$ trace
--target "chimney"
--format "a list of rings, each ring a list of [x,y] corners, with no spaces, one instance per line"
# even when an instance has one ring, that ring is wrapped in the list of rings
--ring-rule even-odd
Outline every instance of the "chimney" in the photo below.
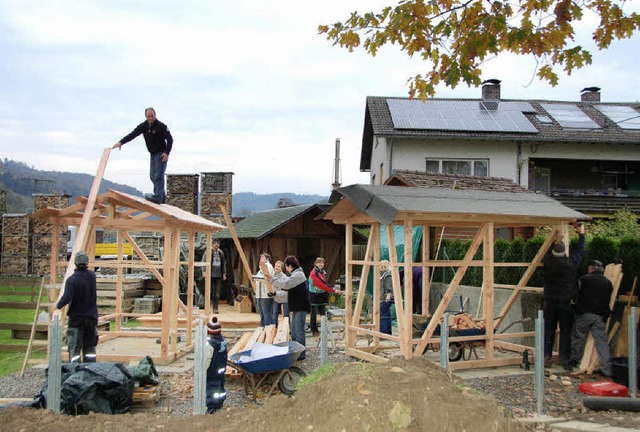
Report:
[[[599,102],[601,101],[600,94],[600,90],[602,90],[598,87],[588,87],[581,90],[581,101],[584,102]]]
[[[491,100],[500,101],[500,85],[501,81],[497,79],[490,79],[482,82],[482,100]]]

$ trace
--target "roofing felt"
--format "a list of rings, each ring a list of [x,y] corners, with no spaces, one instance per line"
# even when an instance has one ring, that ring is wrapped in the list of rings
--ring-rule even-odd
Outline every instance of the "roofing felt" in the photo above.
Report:
[[[282,208],[257,212],[238,222],[233,225],[237,238],[261,238],[273,232],[290,221],[311,210],[312,208],[317,206],[317,204],[309,204]],[[226,228],[215,235],[219,238],[232,238],[230,231]]]
[[[503,99],[498,103],[528,103],[534,110],[530,112],[523,112],[523,114],[536,130],[535,133],[484,131],[469,131],[446,129],[400,129],[395,127],[389,107],[389,101],[400,100],[410,100],[407,98],[393,98],[368,96],[366,102],[360,170],[369,170],[374,136],[414,138],[419,139],[452,139],[533,142],[560,142],[625,143],[640,144],[640,129],[626,129],[604,114],[598,107],[605,106],[627,107],[640,116],[640,102],[621,103],[599,102],[575,102],[539,100],[509,100]],[[564,128],[546,109],[542,105],[573,105],[600,127],[593,129]],[[481,103],[482,99],[440,99],[426,99],[425,104],[440,101],[447,101],[451,103],[456,101]],[[551,123],[543,123],[539,118],[550,117]]]
[[[534,193],[507,178],[470,176],[453,174],[430,173],[418,171],[400,170],[394,170],[391,177],[390,176],[384,184],[391,185],[402,185],[426,188],[440,188],[464,190],[468,189],[489,191],[506,192]]]
[[[577,219],[590,219],[586,215],[568,208],[555,200],[542,194],[472,190],[462,190],[438,188],[419,188],[395,186],[365,185],[355,184],[336,190],[332,196],[335,202],[337,194],[349,199],[358,210],[366,213],[382,224],[391,224],[399,213],[469,214],[484,215],[488,218],[507,216],[522,218],[550,218],[565,221]]]

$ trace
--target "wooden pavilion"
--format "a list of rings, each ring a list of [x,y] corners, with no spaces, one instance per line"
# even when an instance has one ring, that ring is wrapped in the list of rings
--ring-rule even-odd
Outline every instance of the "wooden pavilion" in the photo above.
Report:
[[[90,258],[89,267],[112,268],[116,270],[116,298],[115,313],[101,317],[101,321],[114,320],[115,330],[100,332],[100,343],[117,338],[151,338],[160,340],[160,354],[151,358],[158,364],[168,364],[179,356],[178,341],[178,313],[186,315],[186,345],[191,346],[194,326],[198,317],[191,307],[186,307],[179,298],[179,267],[186,264],[188,271],[188,286],[194,286],[194,266],[204,266],[205,280],[206,315],[210,314],[210,271],[212,234],[226,227],[173,206],[154,204],[142,198],[113,190],[109,190],[102,195],[79,198],[78,203],[62,209],[47,207],[34,212],[31,216],[48,221],[53,225],[49,282],[49,299],[58,298],[61,285],[57,284],[60,267],[67,267],[67,262],[58,262],[58,243],[60,226],[69,225],[81,226],[79,230],[87,233],[79,237],[82,244],[74,245],[74,253],[81,249],[87,251]],[[124,313],[122,308],[124,268],[146,269],[162,284],[162,325],[158,330],[126,331],[121,328],[122,318],[152,316],[151,314]],[[97,228],[118,231],[118,253],[116,259],[97,263],[93,260]],[[154,231],[163,233],[164,247],[163,257],[153,260],[146,255],[130,233],[140,231]],[[98,352],[98,360],[123,362],[143,358],[140,352],[119,352],[112,354]],[[197,232],[206,234],[207,258],[206,262],[194,262],[194,251]],[[186,239],[188,243],[188,261],[180,261],[180,245]],[[125,241],[132,246],[135,260],[126,260],[123,251]],[[188,290],[187,304],[193,305],[193,290]]]
[[[429,344],[439,344],[440,338],[433,336],[467,269],[471,267],[481,267],[484,271],[480,299],[486,331],[482,335],[450,337],[449,342],[473,342],[484,346],[487,357],[450,364],[452,369],[491,367],[521,363],[522,356],[499,358],[494,357],[494,348],[521,353],[530,347],[509,341],[534,336],[534,332],[503,333],[495,335],[495,330],[521,293],[525,291],[541,292],[543,288],[527,287],[529,279],[540,265],[545,253],[557,236],[568,242],[568,225],[573,221],[589,218],[544,195],[526,192],[502,192],[470,190],[414,188],[394,186],[352,185],[334,191],[331,198],[332,206],[323,217],[345,226],[346,280],[351,280],[355,266],[362,266],[358,294],[354,299],[354,289],[347,283],[346,302],[346,322],[345,343],[347,355],[370,361],[387,361],[382,352],[389,349],[399,350],[405,358],[422,355]],[[502,263],[494,261],[494,235],[496,228],[514,228],[548,226],[552,227],[551,233],[531,262]],[[429,311],[430,274],[436,267],[453,267],[457,270],[423,333],[415,339],[413,333],[413,291],[411,278],[405,278],[404,291],[401,286],[398,269],[403,266],[405,274],[411,274],[413,265],[423,269],[422,311]],[[380,273],[381,229],[387,233],[398,329],[398,336],[380,333],[379,305],[381,301]],[[430,229],[443,227],[472,228],[475,232],[471,245],[462,260],[444,260],[430,257]],[[526,268],[517,285],[499,285],[514,290],[503,308],[496,314],[494,300],[494,269],[500,266]],[[351,234],[354,225],[365,225],[371,228],[365,256],[362,260],[353,259]],[[371,319],[361,319],[367,282],[373,276],[373,308]],[[423,237],[420,262],[413,262],[412,231],[415,226],[423,226]],[[404,226],[404,259],[400,263],[397,256],[392,226]],[[365,336],[369,343],[365,347],[357,343]]]

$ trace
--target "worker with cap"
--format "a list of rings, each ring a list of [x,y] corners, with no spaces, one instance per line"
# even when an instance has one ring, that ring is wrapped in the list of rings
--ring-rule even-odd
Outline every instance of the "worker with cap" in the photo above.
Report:
[[[88,268],[89,257],[85,251],[78,251],[75,256],[74,263],[76,268],[74,272],[66,281],[63,294],[55,307],[60,310],[69,304],[68,314],[69,318],[67,332],[67,342],[70,362],[92,362],[96,362],[96,329],[98,318],[96,283],[96,274]]]
[[[579,237],[577,247],[567,256],[565,245],[563,241],[556,241],[544,257],[543,262],[544,273],[543,278],[544,345],[545,368],[551,366],[552,353],[555,340],[556,329],[559,323],[560,329],[559,352],[559,361],[562,366],[568,367],[571,355],[571,335],[573,323],[573,306],[577,297],[577,286],[578,276],[577,269],[583,258],[585,246],[585,226],[581,224],[578,229]]]
[[[222,408],[224,402],[226,398],[226,391],[224,386],[227,361],[227,345],[221,332],[221,326],[217,318],[213,316],[207,325],[208,339],[209,348],[207,351],[207,356],[209,362],[206,374],[206,400],[207,412],[211,414]]]
[[[585,343],[588,333],[591,332],[600,361],[601,366],[599,372],[603,375],[609,377],[613,374],[610,362],[610,352],[606,330],[606,321],[611,314],[609,306],[613,289],[612,283],[603,273],[603,263],[597,260],[592,260],[588,267],[588,273],[580,277],[578,285],[578,295],[575,307],[575,317],[572,335],[572,347],[570,364],[568,369],[572,369],[577,366],[583,355]]]

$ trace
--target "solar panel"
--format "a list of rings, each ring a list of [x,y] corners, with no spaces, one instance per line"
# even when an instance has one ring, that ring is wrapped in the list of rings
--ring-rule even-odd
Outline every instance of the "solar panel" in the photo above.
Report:
[[[569,104],[552,104],[544,103],[540,105],[564,128],[577,129],[600,129],[600,126],[583,112],[577,105]]]
[[[492,101],[488,104],[484,100],[484,106],[476,101],[462,101],[428,100],[386,99],[395,129],[440,130],[461,131],[498,132],[535,133],[539,132],[522,113],[536,111],[527,102],[512,102]]]
[[[597,105],[596,108],[620,127],[624,129],[640,129],[640,113],[630,106],[608,105]]]

